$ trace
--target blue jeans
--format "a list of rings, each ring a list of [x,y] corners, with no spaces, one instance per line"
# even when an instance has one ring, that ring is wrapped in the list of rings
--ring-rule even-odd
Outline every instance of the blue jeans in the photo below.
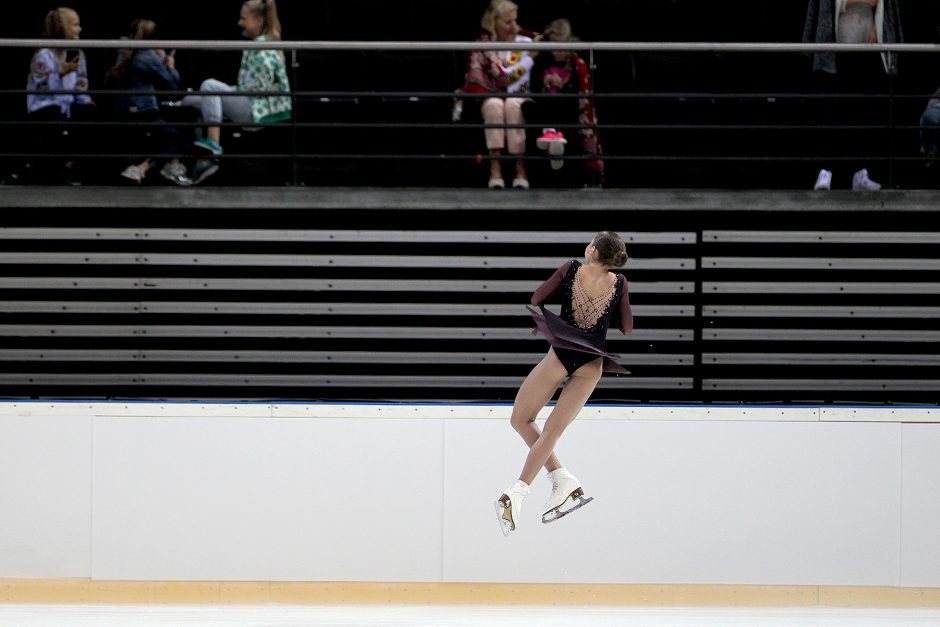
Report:
[[[920,120],[921,151],[925,154],[936,154],[938,134],[940,130],[940,102],[926,109],[923,113]]]

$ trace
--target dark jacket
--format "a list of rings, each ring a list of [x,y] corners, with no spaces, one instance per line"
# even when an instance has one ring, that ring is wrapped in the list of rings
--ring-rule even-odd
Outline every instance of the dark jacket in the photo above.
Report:
[[[159,110],[159,102],[153,92],[159,90],[175,90],[179,88],[180,76],[176,69],[169,70],[154,49],[139,49],[127,63],[125,70],[115,81],[115,89],[132,90],[141,93],[118,95],[115,101],[115,110],[121,113],[139,112]]]

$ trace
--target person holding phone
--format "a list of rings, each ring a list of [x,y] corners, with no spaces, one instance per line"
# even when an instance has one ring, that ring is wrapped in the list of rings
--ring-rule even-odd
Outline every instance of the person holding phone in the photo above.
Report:
[[[117,97],[114,105],[115,111],[120,119],[134,123],[133,129],[143,125],[157,125],[151,133],[153,146],[152,151],[165,161],[160,171],[161,176],[178,185],[191,185],[186,169],[177,156],[170,157],[188,152],[191,138],[187,140],[176,127],[168,125],[163,119],[155,92],[159,90],[172,91],[179,89],[180,76],[175,66],[175,57],[161,49],[128,49],[119,51],[116,63],[108,72],[107,82],[121,92]],[[138,184],[142,183],[150,169],[157,163],[155,158],[149,157],[140,162],[128,166],[120,173],[124,178]],[[131,23],[130,40],[154,39],[157,31],[157,23],[147,19],[136,19]]]
[[[36,51],[32,58],[27,83],[27,114],[30,119],[50,123],[36,132],[34,139],[39,146],[38,152],[65,156],[62,174],[67,183],[76,183],[74,153],[83,133],[63,133],[62,122],[69,120],[84,120],[94,116],[91,112],[95,104],[88,92],[89,83],[85,56],[78,48],[64,46],[60,48],[43,48]],[[47,12],[42,38],[78,41],[82,29],[78,13],[73,8],[61,7]]]

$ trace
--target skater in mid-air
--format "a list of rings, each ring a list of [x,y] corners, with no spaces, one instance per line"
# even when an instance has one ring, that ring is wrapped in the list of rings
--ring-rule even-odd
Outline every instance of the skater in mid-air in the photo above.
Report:
[[[530,310],[537,328],[551,344],[546,356],[534,367],[517,392],[510,422],[530,448],[520,476],[494,503],[503,534],[508,535],[517,529],[522,503],[539,471],[544,466],[552,483],[552,492],[542,514],[542,523],[552,522],[590,502],[592,498],[586,497],[578,479],[562,466],[553,451],[564,430],[576,417],[592,393],[603,372],[629,374],[604,348],[608,327],[615,326],[625,334],[630,334],[634,326],[627,283],[624,275],[610,272],[610,267],[622,267],[627,259],[624,242],[615,232],[603,231],[596,235],[586,247],[584,264],[573,259],[564,263],[532,294]],[[535,422],[536,416],[567,376],[567,381],[541,432]],[[560,317],[543,307],[548,301],[561,303]]]

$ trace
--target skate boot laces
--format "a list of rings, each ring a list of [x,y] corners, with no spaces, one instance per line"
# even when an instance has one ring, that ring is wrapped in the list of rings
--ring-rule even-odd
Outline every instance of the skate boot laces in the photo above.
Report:
[[[543,523],[550,523],[572,512],[593,500],[593,497],[585,497],[580,482],[571,473],[564,469],[559,469],[550,473],[553,488],[551,496],[545,506],[542,518]]]

